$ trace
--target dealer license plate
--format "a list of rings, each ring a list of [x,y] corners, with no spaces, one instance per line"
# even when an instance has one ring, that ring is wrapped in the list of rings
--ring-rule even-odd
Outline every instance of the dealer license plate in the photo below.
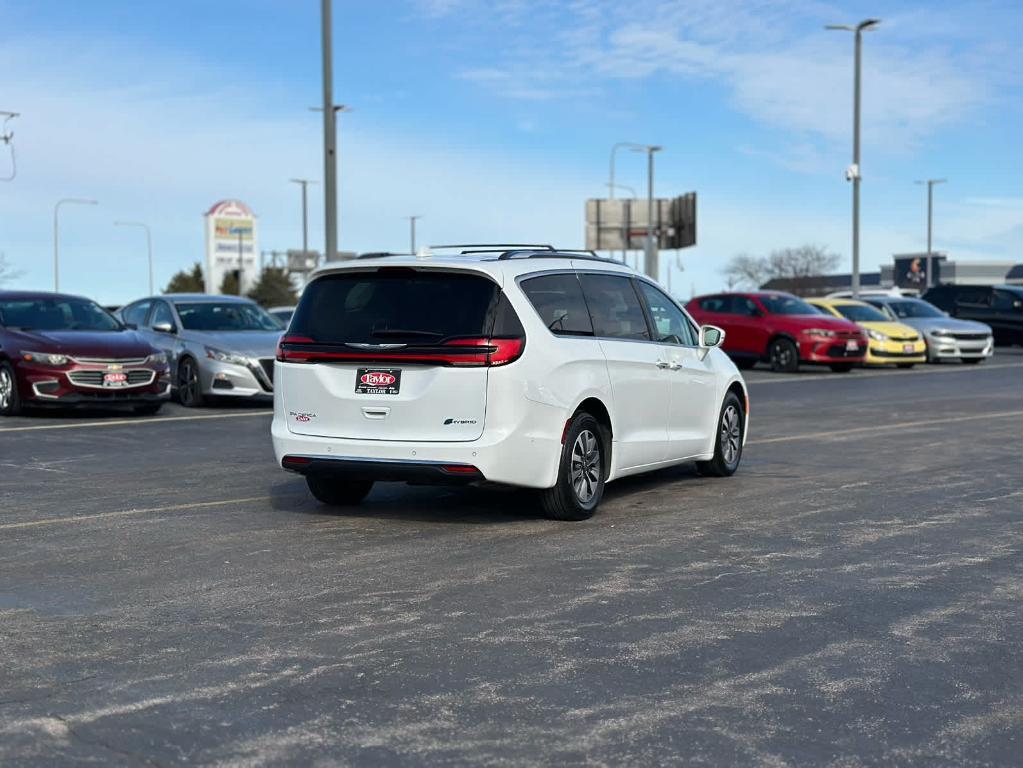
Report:
[[[859,346],[858,342],[852,340],[846,341],[846,351],[859,351]]]
[[[128,378],[127,374],[123,372],[106,372],[103,377],[103,387],[119,387],[127,385]]]
[[[381,395],[395,395],[399,393],[400,385],[401,369],[358,368],[357,370],[355,390],[356,394]]]

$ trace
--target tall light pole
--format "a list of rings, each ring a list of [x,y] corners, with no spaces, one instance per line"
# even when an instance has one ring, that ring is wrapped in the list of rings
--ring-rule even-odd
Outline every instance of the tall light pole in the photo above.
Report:
[[[308,253],[308,226],[307,203],[307,187],[311,184],[317,184],[313,180],[294,178],[289,181],[301,185],[302,217],[302,241],[303,259]]]
[[[926,282],[926,287],[932,287],[933,258],[932,241],[933,205],[933,187],[937,184],[947,183],[947,178],[941,178],[939,179],[916,180],[915,184],[927,186],[927,257]]]
[[[647,196],[647,209],[648,216],[645,245],[645,268],[646,274],[655,280],[659,280],[659,255],[654,237],[654,154],[664,148],[656,145],[633,147],[632,150],[638,152],[646,152],[648,161]]]
[[[410,221],[410,253],[414,255],[416,252],[416,221],[424,216],[420,215],[411,215],[413,216],[404,217]]]
[[[614,189],[620,189],[630,193],[631,198],[635,199],[637,195],[634,187],[628,185],[617,183],[608,183],[610,190],[610,198],[614,200]]]
[[[642,152],[651,150],[651,146],[633,142],[616,142],[612,147],[610,152],[609,171],[609,180],[607,183],[609,190],[609,199],[615,199],[615,189],[621,186],[615,182],[615,164],[617,151],[622,148],[627,148],[633,151],[638,151]],[[629,240],[629,234],[626,230],[623,234],[623,261],[628,250]],[[652,186],[652,160],[649,165],[649,171],[648,186]],[[649,241],[647,244],[647,258],[649,258]],[[655,147],[652,151],[659,151],[661,147]]]
[[[876,28],[880,21],[876,19],[867,19],[854,26],[850,25],[827,25],[825,29],[855,32],[854,88],[853,151],[853,162],[847,172],[847,178],[853,182],[852,263],[851,289],[853,297],[858,298],[860,290],[859,245],[859,201],[861,176],[860,167],[861,82],[862,32]]]
[[[339,240],[338,219],[338,169],[337,157],[338,153],[337,122],[337,114],[352,111],[351,106],[334,104],[332,108],[316,107],[311,107],[310,111],[326,113],[331,113],[329,149],[326,134],[324,140],[325,174],[325,207],[327,224],[325,228],[326,238],[324,259],[329,262],[336,256]],[[326,255],[331,241],[333,242],[332,256]],[[328,130],[327,121],[325,117],[325,131]],[[328,202],[328,198],[333,199],[332,203]],[[324,0],[325,5],[330,0]]]
[[[72,198],[65,198],[59,200],[54,207],[53,229],[54,251],[54,291],[59,293],[59,212],[61,205],[68,204],[98,205],[98,201],[90,199]]]
[[[322,67],[323,103],[324,182],[325,214],[325,261],[329,263],[336,259],[337,245],[337,195],[336,172],[336,115],[333,98],[332,17],[332,0],[321,0]]]
[[[153,282],[153,265],[152,252],[151,231],[147,224],[140,222],[131,222],[115,221],[114,226],[122,226],[139,227],[144,229],[146,237],[148,266],[148,280],[149,296],[154,295]]]

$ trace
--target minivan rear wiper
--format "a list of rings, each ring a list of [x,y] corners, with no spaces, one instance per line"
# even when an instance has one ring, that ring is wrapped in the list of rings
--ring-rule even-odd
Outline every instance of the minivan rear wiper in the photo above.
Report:
[[[443,333],[430,331],[395,329],[383,329],[371,331],[371,336],[384,338],[405,337],[424,337],[435,338],[442,337]]]

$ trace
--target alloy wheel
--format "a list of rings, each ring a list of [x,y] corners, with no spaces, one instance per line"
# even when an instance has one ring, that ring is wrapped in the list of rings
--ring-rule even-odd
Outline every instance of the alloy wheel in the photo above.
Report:
[[[778,367],[784,369],[789,367],[792,363],[792,350],[788,345],[777,343],[772,347],[772,360]]]
[[[0,411],[6,411],[9,407],[12,399],[13,391],[13,383],[9,371],[5,368],[0,370]]]
[[[720,430],[720,444],[724,461],[731,467],[738,459],[741,446],[741,421],[738,409],[733,405],[728,405],[722,416]]]
[[[190,406],[195,402],[199,384],[198,379],[197,371],[194,365],[190,361],[186,361],[182,366],[179,385],[180,398],[183,405]]]
[[[595,494],[602,469],[600,452],[597,437],[589,430],[582,430],[574,441],[571,457],[571,467],[570,474],[572,486],[578,501],[584,504],[589,502]]]

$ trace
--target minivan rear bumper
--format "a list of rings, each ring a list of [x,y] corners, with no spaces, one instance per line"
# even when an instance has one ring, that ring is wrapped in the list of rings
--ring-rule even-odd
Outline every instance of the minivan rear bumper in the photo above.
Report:
[[[362,440],[299,435],[290,431],[284,416],[278,407],[272,424],[271,433],[278,466],[304,474],[321,473],[355,474],[370,479],[416,482],[443,482],[453,484],[486,480],[492,482],[534,488],[548,488],[555,485],[561,452],[561,436],[567,415],[559,409],[533,403],[514,425],[501,429],[489,425],[480,439],[469,442],[449,442]],[[477,469],[475,474],[450,469],[457,466]],[[289,456],[309,460],[308,464],[285,461]]]
[[[303,474],[325,477],[356,477],[378,481],[395,481],[416,484],[459,484],[481,481],[486,479],[477,467],[471,465],[407,460],[398,461],[394,460],[325,456],[285,455],[281,462],[283,468]]]

